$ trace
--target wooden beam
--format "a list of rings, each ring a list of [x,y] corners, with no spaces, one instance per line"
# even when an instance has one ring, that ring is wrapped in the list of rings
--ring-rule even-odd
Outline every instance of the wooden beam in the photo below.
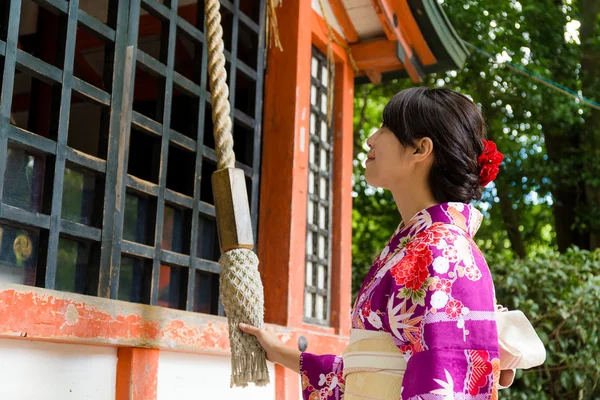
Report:
[[[381,0],[372,0],[373,7],[380,21],[381,25],[388,40],[392,41],[396,41],[397,39],[394,29],[393,20],[388,17],[389,10],[385,10],[386,4]]]
[[[128,347],[177,351],[195,354],[207,354],[231,356],[227,320],[223,317],[164,308],[157,313],[156,307],[136,303],[118,302],[108,299],[3,282],[0,282],[0,338],[17,340],[44,341],[67,344]],[[321,331],[314,326],[295,328],[285,326],[269,325],[282,340],[291,346],[295,346],[300,335],[304,335],[309,342],[311,350],[319,353],[334,352],[340,355],[347,343],[347,337],[332,336],[330,331]],[[135,355],[122,354],[127,358]],[[125,374],[123,382],[128,381]]]
[[[355,43],[359,42],[360,38],[352,22],[342,1],[343,0],[329,0],[329,3],[336,19],[342,30],[346,38],[349,43]]]
[[[402,67],[402,64],[397,56],[397,42],[385,39],[381,39],[372,41],[356,44],[350,46],[351,51],[358,68],[361,70],[378,70],[383,66],[393,65]]]
[[[279,26],[286,28],[280,30],[280,40],[285,51],[281,52],[274,47],[268,50],[269,67],[265,76],[260,197],[259,226],[257,249],[260,262],[259,269],[263,277],[268,276],[271,284],[265,286],[265,322],[298,327],[303,323],[304,307],[305,257],[308,169],[311,57],[311,43],[314,36],[311,27],[314,16],[310,0],[284,1],[276,10]],[[276,390],[276,398],[287,398],[283,387]],[[298,382],[297,377],[292,382],[297,394]]]
[[[352,178],[353,142],[354,84],[354,73],[351,66],[347,63],[338,63],[336,67],[334,101],[334,128],[333,143],[334,151],[332,191],[333,195],[332,224],[332,242],[336,244],[331,250],[331,326],[335,328],[338,335],[349,336],[351,325],[348,316],[351,310],[352,252]]]
[[[327,54],[328,38],[328,32],[327,25],[323,17],[314,10],[312,10],[311,30],[312,32],[312,44],[319,49],[322,53]],[[348,62],[348,58],[345,50],[334,41],[332,44],[332,48],[336,62]],[[346,40],[339,35],[335,30],[332,30],[337,42],[347,44]]]
[[[157,397],[157,390],[159,355],[159,350],[155,349],[135,348],[119,348],[117,355],[118,359],[117,366],[116,400],[155,400]]]
[[[365,73],[369,79],[374,85],[378,85],[381,84],[382,80],[382,76],[381,72],[373,70],[366,70]]]
[[[409,43],[414,49],[423,65],[426,66],[437,63],[437,60],[428,45],[409,7],[407,0],[389,0],[397,15],[399,26],[401,26]]]
[[[405,56],[404,65],[410,78],[415,82],[421,82],[422,79],[416,67],[412,64],[411,59],[413,57],[413,53],[412,49],[408,43],[399,27],[397,16],[389,1],[390,0],[372,0],[373,5],[376,12],[388,39],[390,40],[399,42],[403,49]]]
[[[399,61],[400,65],[383,65],[380,69],[379,67],[378,72],[382,73],[395,71],[404,70],[404,67]]]

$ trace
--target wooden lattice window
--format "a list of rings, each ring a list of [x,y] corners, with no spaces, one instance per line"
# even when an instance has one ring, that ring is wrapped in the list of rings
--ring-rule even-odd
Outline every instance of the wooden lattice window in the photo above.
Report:
[[[307,230],[306,246],[307,250],[306,259],[306,273],[305,284],[304,317],[307,322],[327,325],[329,320],[330,299],[331,243],[331,211],[332,189],[333,144],[332,127],[327,125],[328,83],[328,72],[325,55],[313,48],[311,72],[309,155],[308,188]]]
[[[0,280],[48,288],[201,312],[222,313],[218,301],[219,252],[210,177],[216,166],[208,87],[203,2],[184,0],[7,0],[0,3],[0,71],[2,75],[0,105]],[[221,1],[236,157],[246,176],[255,232],[258,205],[264,45],[264,3],[250,0]]]

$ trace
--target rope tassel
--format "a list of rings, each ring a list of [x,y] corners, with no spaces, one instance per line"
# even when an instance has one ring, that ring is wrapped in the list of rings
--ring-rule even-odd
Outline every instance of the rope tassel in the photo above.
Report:
[[[242,333],[238,327],[241,322],[263,329],[263,311],[264,307],[263,288],[258,269],[258,259],[253,251],[246,249],[235,249],[224,253],[219,260],[221,266],[220,287],[221,298],[226,312],[229,324],[229,336],[232,354],[231,386],[238,386],[245,387],[250,381],[259,386],[266,386],[269,382],[265,353],[254,336]]]
[[[253,250],[254,242],[246,188],[244,172],[235,168],[235,155],[233,150],[232,125],[230,117],[229,91],[226,72],[219,0],[205,0],[205,8],[209,63],[209,78],[216,153],[218,158],[217,170],[212,177],[216,216],[222,255],[219,261],[221,267],[220,282],[220,293],[229,324],[229,336],[231,348],[231,387],[236,386],[245,387],[251,382],[258,386],[264,386],[269,383],[269,379],[265,353],[254,336],[245,334],[238,327],[242,322],[259,328],[263,328],[264,310],[264,300],[263,287],[258,269],[258,259]]]

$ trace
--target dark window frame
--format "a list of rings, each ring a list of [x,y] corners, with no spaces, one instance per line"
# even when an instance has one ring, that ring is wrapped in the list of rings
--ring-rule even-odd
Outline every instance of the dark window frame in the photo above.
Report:
[[[158,304],[158,288],[161,265],[187,269],[187,291],[183,309],[193,311],[196,295],[195,279],[197,272],[218,274],[220,269],[216,261],[200,258],[198,248],[200,217],[215,218],[214,206],[199,199],[202,188],[211,183],[202,178],[203,165],[216,164],[216,153],[204,140],[205,119],[210,99],[207,78],[207,51],[203,24],[204,14],[202,1],[198,3],[197,21],[202,22],[196,27],[178,15],[177,0],[165,0],[163,4],[156,0],[111,0],[106,25],[78,8],[78,0],[32,0],[38,5],[64,19],[65,53],[58,54],[66,60],[60,69],[18,48],[22,0],[11,0],[0,6],[0,70],[2,77],[0,108],[0,223],[42,232],[37,257],[36,286],[55,290],[59,240],[65,238],[96,245],[99,249],[96,285],[90,294],[113,299],[118,299],[119,274],[122,255],[151,263],[152,273],[149,304]],[[240,10],[240,0],[221,0],[222,11],[232,14],[231,49],[224,53],[231,72],[228,77],[233,122],[252,134],[252,165],[237,164],[244,172],[250,185],[250,206],[255,237],[257,232],[264,61],[265,4],[260,1],[260,15],[258,23]],[[53,159],[53,170],[45,171],[45,190],[51,190],[47,211],[31,212],[3,203],[7,149],[14,146]],[[58,100],[58,129],[55,137],[49,138],[34,134],[11,123],[12,100],[16,70],[21,70],[60,89]],[[61,217],[65,169],[69,165],[102,175],[105,185],[101,226],[96,227],[66,220]],[[105,159],[90,156],[67,146],[70,107],[73,93],[109,108],[107,153]],[[106,51],[113,51],[114,63],[104,70],[104,79],[111,91],[103,90],[75,76],[73,67],[78,27],[82,28],[106,44]],[[156,211],[153,246],[124,240],[123,235],[126,193],[135,193],[156,199]],[[159,183],[146,182],[127,173],[130,134],[132,127],[160,140]],[[164,83],[157,96],[164,100],[161,123],[133,110],[136,67],[148,71]],[[162,249],[165,205],[183,210],[192,216],[188,255]],[[173,146],[194,156],[195,163],[193,196],[185,195],[167,188],[168,153]],[[170,128],[171,107],[175,89],[191,97],[198,103],[198,122],[197,137],[191,138]],[[161,21],[161,62],[137,48],[141,8]],[[175,49],[179,33],[202,47],[194,56],[194,65],[201,68],[199,84],[174,71]],[[255,85],[254,117],[235,108],[236,78],[240,72]],[[256,69],[238,59],[238,35],[240,23],[258,39]],[[218,314],[223,316],[223,307],[219,305]]]

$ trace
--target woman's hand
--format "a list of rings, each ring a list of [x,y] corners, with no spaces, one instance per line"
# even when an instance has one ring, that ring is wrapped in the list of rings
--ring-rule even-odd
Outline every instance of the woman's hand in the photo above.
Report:
[[[267,359],[272,362],[279,364],[296,372],[299,373],[300,351],[286,346],[273,332],[272,330],[264,329],[260,329],[240,322],[239,328],[245,333],[255,336],[263,349],[265,350]]]
[[[268,360],[275,363],[279,363],[281,348],[285,346],[279,339],[272,331],[265,329],[260,329],[243,323],[239,323],[239,328],[245,333],[255,336],[263,349],[265,350],[266,354]]]

